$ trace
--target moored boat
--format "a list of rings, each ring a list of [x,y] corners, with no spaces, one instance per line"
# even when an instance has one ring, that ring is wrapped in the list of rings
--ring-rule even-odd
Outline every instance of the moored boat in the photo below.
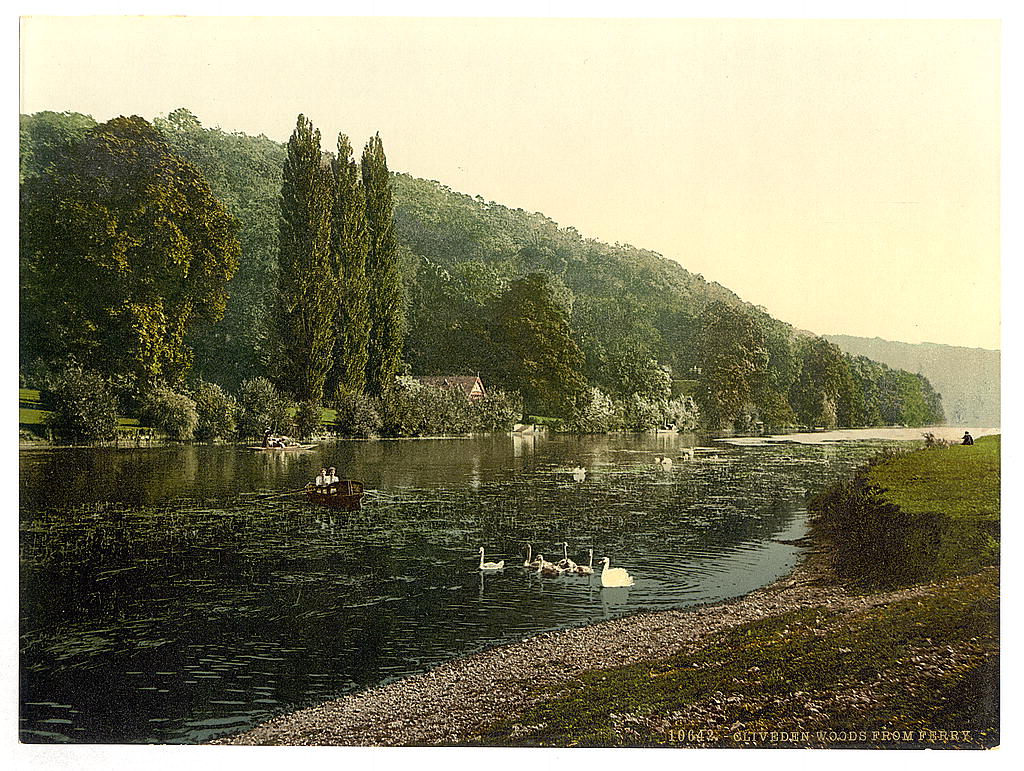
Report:
[[[295,445],[275,446],[249,446],[250,449],[257,451],[284,451],[307,450],[314,449],[317,445],[315,444],[293,444]]]
[[[306,488],[305,495],[309,501],[328,507],[349,511],[358,510],[361,506],[361,501],[364,491],[363,484],[357,481],[349,480],[342,480],[330,487],[337,492],[326,492],[319,490],[312,485]]]

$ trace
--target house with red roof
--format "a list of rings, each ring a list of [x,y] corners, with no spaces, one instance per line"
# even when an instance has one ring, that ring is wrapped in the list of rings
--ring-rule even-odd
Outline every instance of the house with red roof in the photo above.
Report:
[[[471,401],[487,396],[484,385],[479,376],[431,375],[433,376],[413,376],[414,380],[424,385],[442,388],[454,388],[461,389]]]

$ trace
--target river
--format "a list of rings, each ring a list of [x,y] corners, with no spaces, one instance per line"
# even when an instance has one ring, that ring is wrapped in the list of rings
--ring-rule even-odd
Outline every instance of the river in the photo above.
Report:
[[[194,743],[250,727],[279,713],[428,669],[444,660],[537,633],[641,611],[691,606],[740,596],[789,572],[801,550],[790,542],[806,533],[806,496],[856,467],[892,440],[865,432],[840,443],[710,443],[667,470],[653,464],[655,453],[681,458],[693,436],[519,437],[496,435],[470,439],[340,442],[297,453],[265,453],[232,446],[22,449],[20,467],[21,639],[21,740],[28,742]],[[606,556],[636,578],[631,589],[602,589],[598,580],[574,575],[543,581],[521,569],[526,542],[550,559],[560,558],[562,540],[577,563]],[[260,495],[300,488],[324,465],[336,465],[341,476],[361,479],[371,491],[359,513],[331,513],[295,496],[267,498]],[[480,545],[490,560],[507,560],[504,573],[483,576],[476,570]],[[588,469],[584,482],[572,479],[577,463]]]

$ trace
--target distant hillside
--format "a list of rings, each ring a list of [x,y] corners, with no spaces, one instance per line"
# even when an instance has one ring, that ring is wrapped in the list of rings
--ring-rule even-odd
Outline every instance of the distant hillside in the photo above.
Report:
[[[947,420],[950,424],[992,427],[1000,426],[1000,352],[986,349],[959,347],[929,343],[915,344],[843,335],[825,335],[826,339],[836,344],[847,353],[863,356],[910,372],[923,374],[941,395]]]

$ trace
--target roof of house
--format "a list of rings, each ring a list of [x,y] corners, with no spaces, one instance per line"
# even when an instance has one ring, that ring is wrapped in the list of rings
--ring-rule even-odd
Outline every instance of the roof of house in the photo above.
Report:
[[[478,384],[482,391],[484,388],[482,380],[477,376],[432,375],[434,376],[414,376],[414,379],[425,385],[440,387],[460,387],[469,395]]]

